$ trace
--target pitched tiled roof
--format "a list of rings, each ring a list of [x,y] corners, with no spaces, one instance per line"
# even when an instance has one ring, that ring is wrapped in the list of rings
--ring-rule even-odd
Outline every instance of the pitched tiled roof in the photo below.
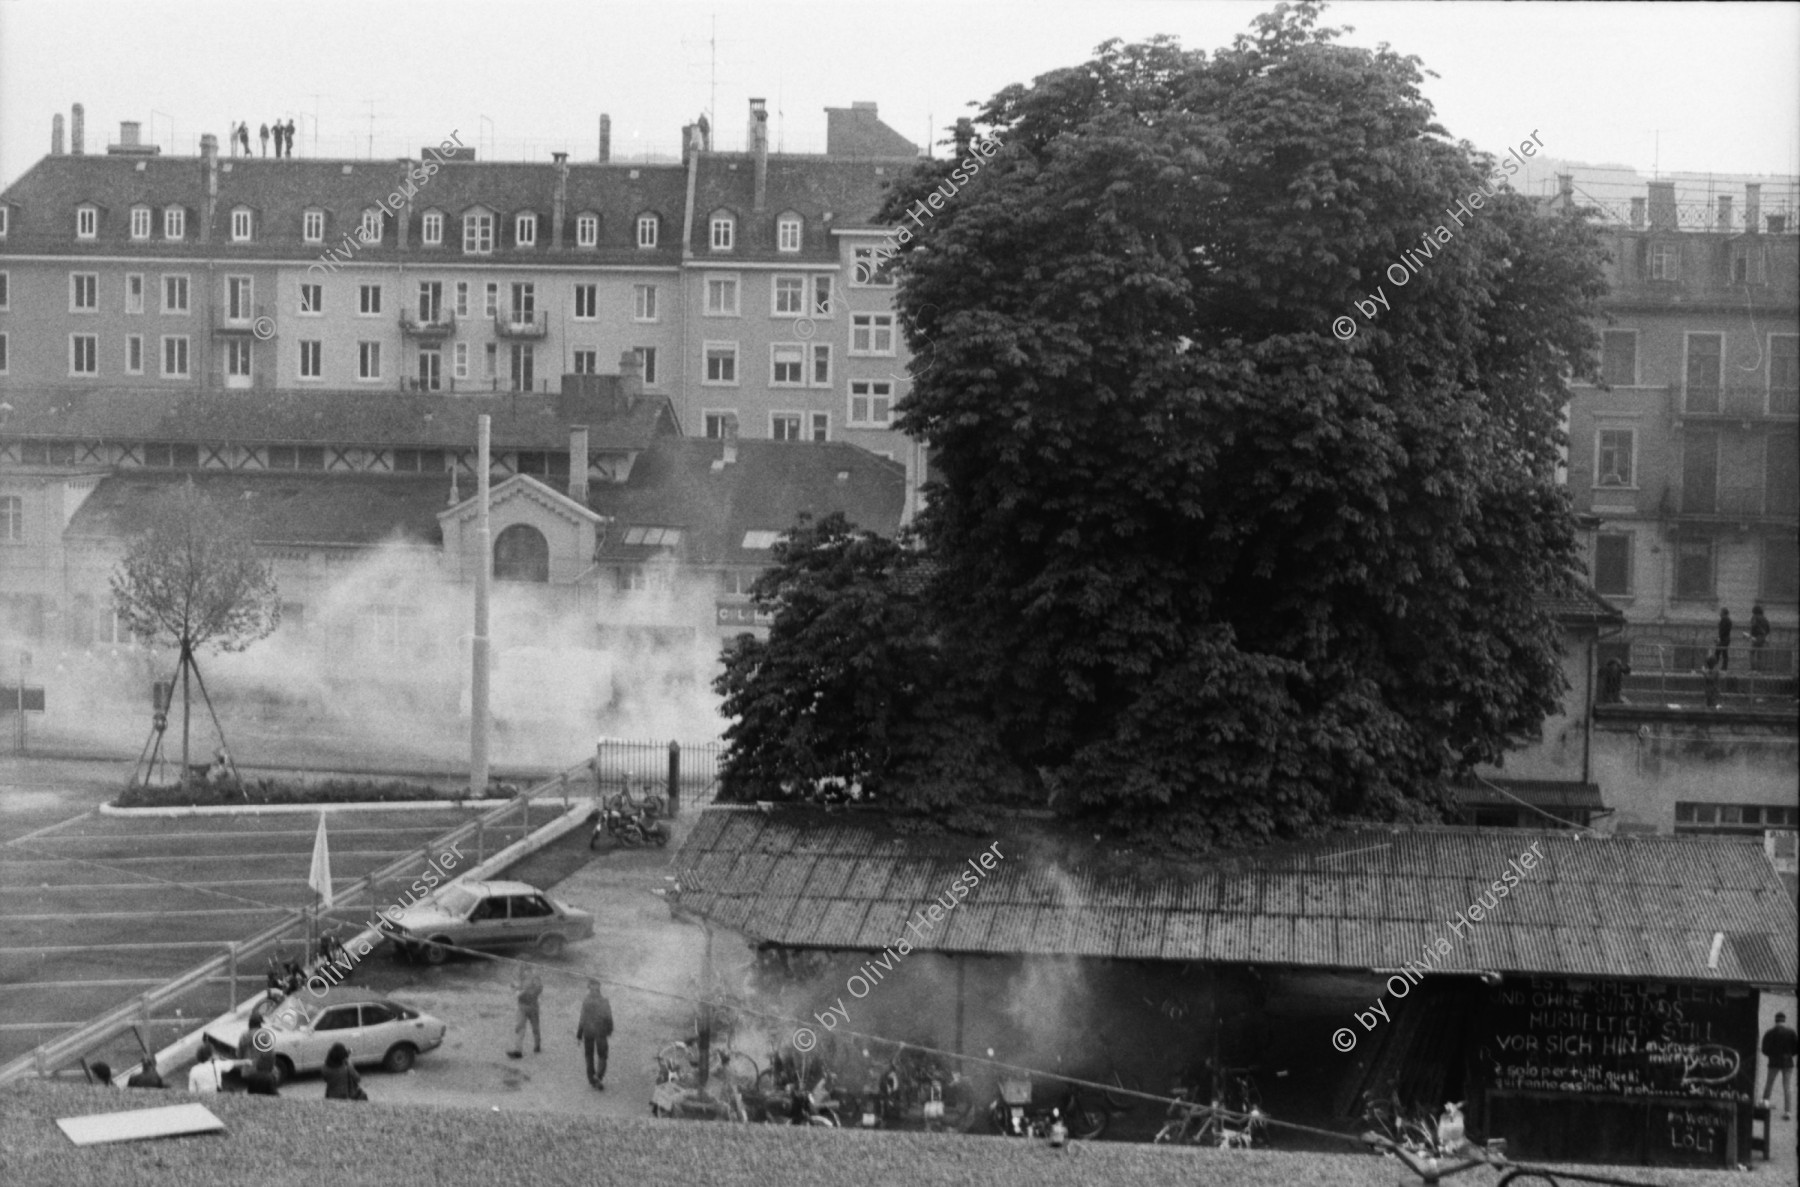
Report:
[[[351,474],[301,474],[204,471],[189,474],[139,471],[112,475],[102,480],[76,511],[65,534],[70,537],[121,539],[135,534],[145,527],[154,497],[191,480],[202,493],[228,503],[249,527],[258,544],[366,546],[395,538],[432,546],[442,542],[436,514],[445,507],[451,487],[448,474],[423,477]]]
[[[591,450],[640,450],[658,435],[678,432],[666,397],[640,397],[627,411],[618,396],[618,376],[597,376],[599,392],[587,395],[521,393],[473,396],[361,391],[261,391],[186,392],[170,389],[121,389],[10,391],[6,401],[13,406],[0,430],[0,437],[66,440],[399,446],[423,448],[475,448],[478,415],[489,414],[495,448],[567,449],[571,424],[589,424]]]
[[[1021,841],[999,837],[1000,864],[917,946],[950,952],[1227,962],[1346,969],[1396,968],[1441,936],[1453,950],[1434,965],[1447,970],[1740,983],[1791,989],[1795,976],[1795,904],[1759,847],[1710,837],[1596,837],[1512,829],[1360,829],[1313,842],[1204,863],[1154,867],[1147,863],[1069,868],[1033,855],[1027,826]],[[796,809],[714,808],[704,812],[676,857],[681,908],[764,942],[873,951],[894,942],[905,920],[940,897],[993,838],[902,835],[873,818]],[[1486,919],[1453,930],[1452,924],[1534,843],[1543,857]],[[1728,936],[1715,969],[1707,966],[1714,934]]]
[[[624,542],[631,527],[680,528],[683,534],[675,555],[687,564],[769,565],[769,550],[743,548],[747,532],[786,532],[803,511],[817,519],[840,510],[857,526],[889,536],[897,533],[905,501],[904,467],[850,444],[737,440],[737,460],[721,465],[725,443],[714,439],[662,438],[638,457],[623,488],[593,487],[590,495],[595,509],[612,518],[598,557],[604,564],[645,560],[661,551],[658,547]]]
[[[1536,600],[1540,606],[1564,624],[1623,625],[1626,620],[1622,612],[1605,600],[1586,583],[1582,582],[1574,588],[1558,594],[1540,594]]]

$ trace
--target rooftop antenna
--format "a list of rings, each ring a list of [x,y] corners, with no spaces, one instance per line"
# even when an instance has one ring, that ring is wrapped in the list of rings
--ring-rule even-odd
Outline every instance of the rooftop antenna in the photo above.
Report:
[[[373,159],[373,136],[375,120],[379,117],[374,109],[375,99],[364,99],[363,102],[369,106],[368,118],[369,122],[368,143],[368,156]],[[378,118],[386,118],[385,112]]]
[[[715,11],[709,19],[709,35],[706,42],[709,58],[709,103],[705,111],[706,118],[713,131],[716,148],[717,144],[716,138],[721,130],[717,109],[717,49],[719,42],[717,36],[717,16]],[[683,42],[684,46],[689,44],[684,37]]]

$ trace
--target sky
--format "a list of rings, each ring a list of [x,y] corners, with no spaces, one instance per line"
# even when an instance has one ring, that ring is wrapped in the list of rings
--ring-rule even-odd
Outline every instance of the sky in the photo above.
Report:
[[[52,115],[84,103],[88,152],[118,141],[120,121],[137,120],[166,153],[193,154],[203,131],[223,137],[232,122],[296,121],[299,156],[408,156],[455,133],[485,158],[546,160],[553,149],[593,160],[600,113],[611,115],[613,159],[678,150],[679,127],[711,107],[717,149],[742,147],[748,97],[768,99],[772,149],[798,152],[824,149],[825,107],[873,100],[885,122],[915,142],[944,139],[942,128],[1005,85],[1086,60],[1101,41],[1173,34],[1186,48],[1221,48],[1273,2],[1143,0],[999,2],[706,2],[614,3],[595,0],[303,0],[167,3],[156,0],[0,0],[0,185],[10,184],[50,149]],[[1353,26],[1348,45],[1390,44],[1436,73],[1423,88],[1450,134],[1495,154],[1537,132],[1549,157],[1652,171],[1791,175],[1800,172],[1800,3],[1434,3],[1374,1],[1331,4],[1323,23]]]

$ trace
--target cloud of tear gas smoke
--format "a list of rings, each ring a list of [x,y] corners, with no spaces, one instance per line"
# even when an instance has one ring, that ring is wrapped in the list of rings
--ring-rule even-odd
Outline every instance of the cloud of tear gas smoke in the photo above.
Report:
[[[473,586],[448,579],[436,551],[392,544],[340,563],[277,561],[276,571],[284,622],[274,634],[238,653],[200,655],[201,669],[239,764],[257,765],[259,743],[322,744],[308,764],[421,761],[453,766],[467,754]],[[491,598],[493,758],[497,766],[560,768],[589,755],[598,736],[696,743],[716,740],[724,727],[711,686],[720,651],[710,582],[677,580],[671,569],[651,590],[615,592],[608,573],[571,586],[495,581]],[[140,745],[151,722],[151,682],[170,678],[175,658],[166,647],[152,652],[129,644],[45,647],[32,674],[55,686],[44,734],[119,749]],[[197,706],[193,734],[204,755],[214,743],[204,709]],[[179,717],[171,713],[169,742],[178,738]]]

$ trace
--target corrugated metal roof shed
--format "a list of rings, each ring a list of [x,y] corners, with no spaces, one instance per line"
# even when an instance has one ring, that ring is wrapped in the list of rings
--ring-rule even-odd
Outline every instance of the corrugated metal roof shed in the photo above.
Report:
[[[1395,968],[1430,949],[1437,968],[1529,974],[1704,981],[1790,988],[1796,979],[1796,915],[1793,902],[1761,848],[1725,838],[1641,836],[1607,838],[1511,829],[1360,829],[1301,845],[1183,865],[1135,861],[1128,869],[1065,865],[1017,841],[1000,840],[1011,853],[922,938],[904,929],[922,908],[951,900],[950,888],[988,841],[895,834],[880,816],[822,816],[804,811],[712,808],[701,816],[677,858],[682,908],[767,942],[827,948],[878,949],[905,934],[919,947],[961,953],[1153,958],[1351,969]],[[1533,845],[1544,858],[1481,920],[1454,924]],[[1728,935],[1716,969],[1706,967],[1715,932]],[[1439,937],[1451,944],[1448,956],[1435,952]]]

